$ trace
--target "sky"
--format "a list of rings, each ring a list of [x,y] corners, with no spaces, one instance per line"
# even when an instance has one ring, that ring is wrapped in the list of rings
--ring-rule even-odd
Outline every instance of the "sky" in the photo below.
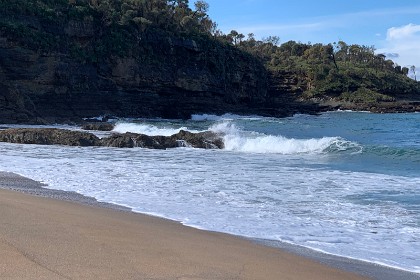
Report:
[[[335,0],[205,0],[209,5],[209,17],[218,24],[218,28],[225,33],[235,30],[246,35],[253,32],[258,39],[270,36],[278,36],[281,43],[293,40],[305,43],[332,43],[342,40],[349,44],[355,44],[371,46],[375,46],[377,53],[382,53],[399,65],[408,67],[415,64],[418,78],[420,74],[420,0],[351,0],[347,1]]]

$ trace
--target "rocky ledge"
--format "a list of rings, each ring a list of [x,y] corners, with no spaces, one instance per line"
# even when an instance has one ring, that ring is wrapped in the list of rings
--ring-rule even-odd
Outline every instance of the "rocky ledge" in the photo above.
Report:
[[[361,111],[366,111],[374,113],[407,113],[420,112],[420,101],[416,100],[412,101],[402,100],[404,101],[382,102],[373,102],[359,103],[340,101],[331,100],[327,101],[321,100],[323,101],[316,101],[321,108],[325,108],[330,111],[342,110]]]
[[[0,142],[4,142],[26,144],[55,145],[78,146],[96,146],[109,147],[130,148],[137,147],[155,149],[163,149],[181,147],[189,147],[207,149],[224,149],[224,144],[221,135],[209,131],[197,133],[193,133],[181,130],[180,132],[171,136],[150,136],[142,134],[130,133],[118,134],[114,134],[108,137],[100,138],[93,134],[88,132],[76,131],[62,129],[48,128],[21,128],[17,129],[6,129],[0,131]]]

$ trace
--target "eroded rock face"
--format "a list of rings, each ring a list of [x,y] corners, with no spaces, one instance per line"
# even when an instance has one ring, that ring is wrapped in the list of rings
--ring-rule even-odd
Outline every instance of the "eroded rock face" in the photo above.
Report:
[[[188,118],[193,114],[206,113],[222,114],[227,112],[249,114],[257,113],[264,106],[267,99],[266,71],[263,65],[253,58],[234,48],[203,42],[147,33],[143,34],[138,43],[139,54],[125,57],[111,56],[98,57],[96,62],[83,61],[65,48],[43,52],[34,47],[21,45],[11,39],[12,35],[0,32],[0,123],[33,123],[76,122],[81,119],[101,115],[113,115],[121,117],[143,117]],[[39,30],[47,33],[62,31],[58,35],[76,45],[83,39],[84,44],[91,46],[100,40],[86,23],[71,21],[66,26],[57,28],[40,25]]]
[[[210,131],[198,133],[193,133],[185,131],[181,131],[171,136],[150,136],[142,134],[129,133],[119,134],[114,134],[108,137],[100,139],[92,133],[50,128],[41,129],[35,128],[23,128],[19,129],[10,129],[0,130],[0,142],[4,142],[26,144],[55,145],[80,146],[99,146],[125,148],[130,148],[137,147],[153,149],[164,149],[180,147],[189,147],[207,149],[224,149],[223,138],[219,135]]]

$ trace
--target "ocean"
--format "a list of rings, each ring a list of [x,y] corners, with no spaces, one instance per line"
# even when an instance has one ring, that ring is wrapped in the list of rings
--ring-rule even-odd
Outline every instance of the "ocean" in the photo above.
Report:
[[[275,240],[303,246],[331,254],[367,261],[414,272],[420,272],[420,114],[375,114],[359,112],[328,112],[319,116],[299,115],[282,119],[253,116],[222,115],[194,115],[190,120],[134,119],[116,119],[115,132],[133,132],[151,135],[171,135],[182,129],[195,132],[209,130],[223,133],[226,148],[222,150],[201,150],[188,147],[164,150],[26,145],[0,143],[0,170],[14,172],[47,184],[48,188],[77,192],[104,201],[128,207],[134,211],[172,219],[197,228],[228,233],[253,238]],[[55,125],[62,128],[77,129],[78,127]],[[96,132],[100,136],[108,135],[108,132]]]

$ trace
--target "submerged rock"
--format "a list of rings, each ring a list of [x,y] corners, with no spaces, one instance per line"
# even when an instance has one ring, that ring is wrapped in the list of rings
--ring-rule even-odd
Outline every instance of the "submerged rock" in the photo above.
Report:
[[[85,132],[51,128],[22,128],[20,129],[8,129],[0,131],[0,142],[18,143],[25,144],[58,145],[77,146],[102,146],[107,147],[130,148],[137,147],[153,149],[164,149],[180,147],[189,147],[207,149],[223,149],[224,145],[223,140],[220,135],[210,131],[197,133],[193,133],[181,130],[180,132],[171,136],[150,136],[142,134],[130,133],[118,134],[114,134],[108,137],[100,139],[92,133]]]
[[[195,148],[212,149],[224,149],[224,143],[221,135],[210,131],[203,132],[197,133],[192,133],[187,131],[181,130],[180,132],[170,137],[179,143],[185,142],[186,146],[190,146]]]

